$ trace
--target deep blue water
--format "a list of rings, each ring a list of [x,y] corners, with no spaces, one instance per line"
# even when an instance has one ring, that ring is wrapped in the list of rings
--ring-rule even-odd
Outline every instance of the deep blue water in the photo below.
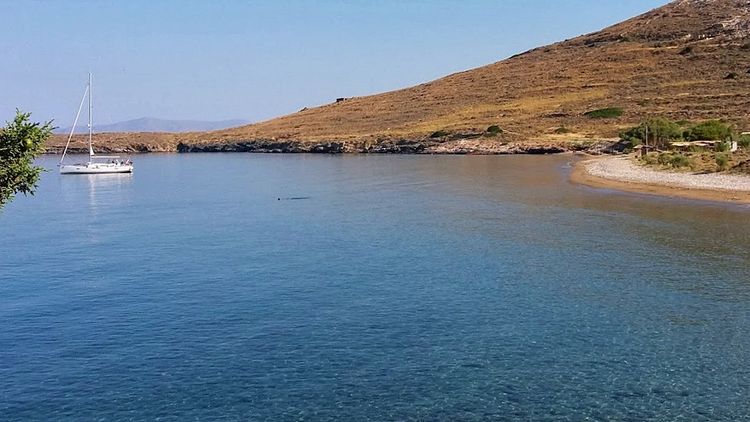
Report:
[[[741,420],[750,418],[750,210],[744,207],[607,192],[573,185],[566,180],[568,157],[472,157],[199,154],[135,156],[136,173],[130,176],[58,176],[52,156],[41,161],[47,168],[35,197],[19,197],[0,213],[0,420],[406,420]]]

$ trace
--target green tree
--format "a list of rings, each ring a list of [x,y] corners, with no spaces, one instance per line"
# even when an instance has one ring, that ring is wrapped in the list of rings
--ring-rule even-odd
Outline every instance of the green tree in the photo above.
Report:
[[[42,152],[44,143],[51,135],[53,128],[51,121],[44,124],[30,122],[31,113],[23,113],[17,110],[15,118],[0,130],[0,208],[11,201],[16,193],[33,194],[43,168],[32,165],[34,158]]]
[[[661,148],[669,148],[670,142],[682,139],[682,130],[678,124],[670,120],[662,118],[654,118],[646,121],[645,124],[648,129],[648,144]]]
[[[732,128],[729,124],[716,120],[709,120],[696,125],[689,129],[685,134],[685,138],[690,141],[703,140],[725,140],[732,137],[735,134]]]
[[[646,143],[651,146],[656,146],[660,148],[668,146],[670,142],[682,139],[682,129],[677,123],[667,119],[661,118],[653,118],[643,122],[638,126],[630,129],[620,134],[622,140],[628,142],[633,146]]]

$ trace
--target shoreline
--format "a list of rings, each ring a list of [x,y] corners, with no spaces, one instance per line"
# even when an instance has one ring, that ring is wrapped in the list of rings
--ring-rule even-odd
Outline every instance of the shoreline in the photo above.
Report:
[[[718,174],[696,174],[661,171],[639,166],[631,162],[629,157],[619,156],[610,156],[601,158],[585,159],[576,162],[570,175],[570,180],[574,183],[596,188],[610,189],[635,193],[677,198],[741,204],[750,204],[750,176]]]
[[[326,154],[399,154],[448,155],[507,155],[524,154],[541,155],[574,152],[602,153],[611,150],[615,142],[605,139],[594,139],[583,141],[569,141],[561,140],[545,141],[541,140],[518,142],[496,139],[487,139],[480,136],[471,138],[464,137],[455,139],[385,139],[374,142],[362,141],[299,141],[295,140],[259,139],[213,142],[191,142],[162,143],[158,142],[126,143],[114,142],[94,143],[94,148],[98,153],[120,154],[162,152],[183,153],[216,153],[227,152],[250,153],[303,153]],[[65,144],[52,143],[46,146],[45,153],[61,153]],[[88,153],[88,146],[77,143],[68,148],[70,153]]]

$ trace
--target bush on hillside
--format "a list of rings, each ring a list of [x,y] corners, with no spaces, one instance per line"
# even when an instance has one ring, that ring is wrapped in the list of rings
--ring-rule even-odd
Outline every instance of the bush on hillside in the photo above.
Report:
[[[728,141],[723,141],[717,144],[716,143],[715,150],[717,152],[728,152],[731,148],[731,143]]]
[[[690,167],[691,163],[690,159],[686,156],[682,154],[675,154],[670,158],[669,163],[673,168],[677,168]]]
[[[724,153],[720,153],[716,154],[715,159],[717,165],[720,171],[725,171],[728,167],[729,162],[729,158],[728,154]]]
[[[623,108],[617,107],[611,107],[609,108],[605,108],[586,112],[584,115],[590,118],[594,119],[617,118],[621,116],[624,112]]]
[[[486,132],[492,134],[502,134],[504,130],[497,125],[492,125],[487,128]]]
[[[658,164],[662,165],[666,165],[670,163],[672,155],[668,153],[659,153],[658,157],[657,155],[657,160]]]
[[[430,136],[430,138],[434,138],[432,139],[444,137],[449,135],[448,131],[440,130],[439,131],[433,132]]]
[[[658,157],[652,154],[650,154],[640,157],[640,160],[644,162],[645,164],[649,165],[653,165],[658,163]]]

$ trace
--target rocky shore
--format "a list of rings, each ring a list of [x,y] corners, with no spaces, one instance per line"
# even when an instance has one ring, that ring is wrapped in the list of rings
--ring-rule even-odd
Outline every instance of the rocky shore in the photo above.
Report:
[[[176,151],[181,153],[202,152],[240,152],[263,153],[320,153],[331,154],[354,153],[389,154],[481,154],[489,155],[498,154],[554,154],[568,152],[587,152],[593,154],[599,154],[611,150],[613,143],[609,141],[566,142],[512,142],[488,141],[484,139],[424,140],[410,140],[346,141],[321,142],[265,139],[244,141],[209,143],[179,143],[176,147]]]
[[[527,140],[515,134],[491,135],[485,132],[462,131],[435,138],[427,136],[405,137],[383,137],[371,136],[347,139],[328,139],[260,137],[238,137],[221,133],[203,134],[134,133],[130,134],[110,133],[95,134],[93,139],[94,149],[99,153],[121,153],[172,152],[184,153],[207,152],[286,153],[309,153],[332,154],[355,153],[388,154],[550,154],[569,152],[585,152],[591,154],[607,153],[616,149],[616,139],[587,139],[571,140],[557,137]],[[61,153],[67,141],[66,137],[57,135],[47,143],[46,152],[52,154]],[[82,136],[75,136],[68,150],[73,153],[88,153],[87,139]]]
[[[95,144],[94,148],[97,154],[120,154],[143,153],[152,153],[167,152],[172,153],[177,151],[174,146],[159,144],[127,144],[123,145]],[[54,144],[45,146],[45,154],[62,154],[65,145],[58,145]],[[80,145],[71,145],[68,149],[68,154],[88,154],[88,147]]]
[[[696,199],[727,201],[742,203],[750,203],[750,176],[743,175],[718,173],[702,174],[657,170],[639,165],[634,160],[632,156],[609,156],[578,162],[572,174],[572,181],[595,187],[615,189],[636,192]]]

